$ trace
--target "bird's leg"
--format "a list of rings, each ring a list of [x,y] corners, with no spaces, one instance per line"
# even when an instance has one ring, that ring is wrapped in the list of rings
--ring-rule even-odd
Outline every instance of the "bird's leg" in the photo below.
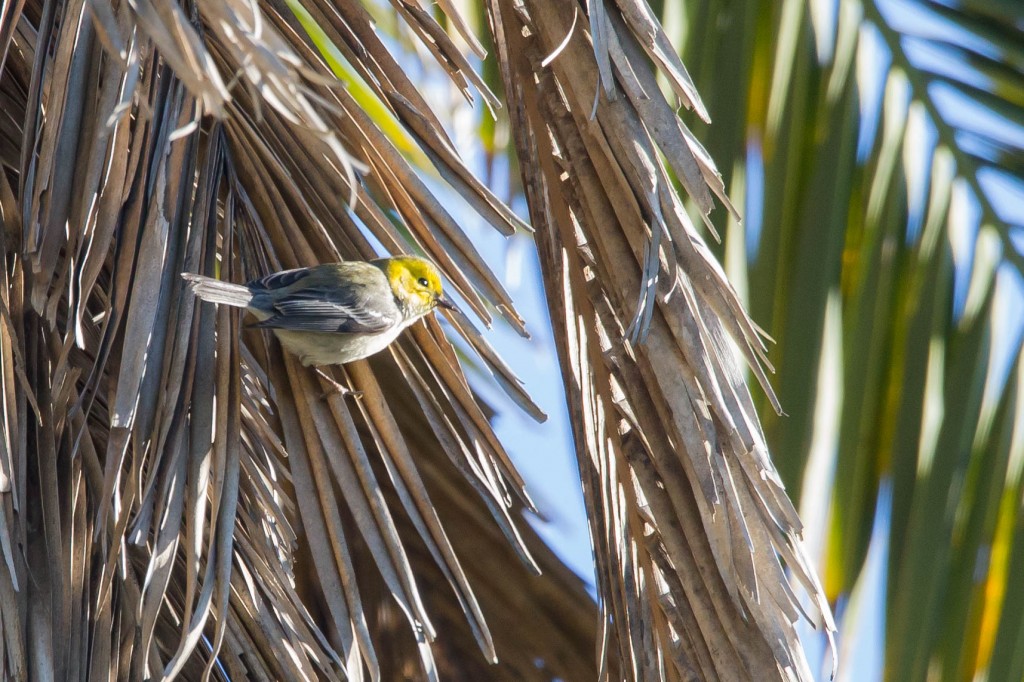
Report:
[[[318,366],[313,366],[314,371],[331,386],[321,395],[321,399],[326,398],[335,393],[339,393],[342,397],[351,396],[358,398],[362,396],[363,392],[350,389],[349,387],[343,385],[335,380]]]

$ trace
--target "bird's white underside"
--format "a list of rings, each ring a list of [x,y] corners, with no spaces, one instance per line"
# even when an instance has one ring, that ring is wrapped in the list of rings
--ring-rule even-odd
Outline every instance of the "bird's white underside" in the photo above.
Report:
[[[365,358],[382,350],[395,340],[402,331],[416,319],[404,322],[392,329],[376,334],[356,334],[298,331],[278,329],[273,330],[285,349],[299,357],[304,366],[342,364]]]

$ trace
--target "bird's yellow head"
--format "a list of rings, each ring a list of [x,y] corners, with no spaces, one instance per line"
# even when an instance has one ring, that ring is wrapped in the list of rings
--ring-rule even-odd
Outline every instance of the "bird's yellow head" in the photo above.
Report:
[[[428,260],[413,256],[398,256],[379,261],[397,300],[407,316],[415,318],[425,315],[438,306],[453,310],[454,306],[443,293],[441,281],[437,268]]]

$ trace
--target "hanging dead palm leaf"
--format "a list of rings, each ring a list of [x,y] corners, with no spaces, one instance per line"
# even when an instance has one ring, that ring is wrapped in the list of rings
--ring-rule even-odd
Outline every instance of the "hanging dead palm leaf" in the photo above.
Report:
[[[800,543],[800,522],[771,463],[739,363],[745,358],[768,393],[761,339],[673,192],[670,168],[706,220],[715,194],[730,209],[714,164],[665,99],[647,63],[653,62],[670,83],[674,98],[707,119],[687,73],[645,2],[589,2],[587,17],[575,3],[490,1],[490,8],[516,142],[559,345],[596,554],[605,623],[605,645],[628,679],[720,679],[812,678],[793,625],[803,612],[782,565],[811,597],[827,632],[834,631],[828,604]]]
[[[454,348],[436,320],[415,327],[386,353],[337,371],[363,398],[346,402],[261,330],[241,328],[236,312],[197,305],[177,274],[190,271],[239,283],[280,269],[375,256],[371,237],[392,253],[418,250],[436,262],[468,309],[487,324],[493,311],[525,334],[523,323],[503,287],[382,125],[395,120],[447,183],[502,234],[527,227],[464,167],[435,115],[376,33],[370,16],[358,1],[276,3],[51,1],[4,5],[0,26],[3,109],[0,186],[6,238],[0,355],[4,421],[0,576],[5,672],[9,677],[355,678],[594,679],[592,611],[579,586],[515,519],[531,500],[459,367]],[[670,189],[670,168],[705,215],[722,188],[711,161],[660,94],[646,60],[663,70],[684,103],[702,110],[689,79],[643,4],[590,2],[587,16],[576,3],[491,1],[489,9],[556,324],[597,553],[605,627],[602,673],[612,678],[809,676],[791,625],[800,611],[779,558],[830,617],[799,546],[799,524],[769,461],[739,368],[735,348],[760,372],[760,341]],[[400,2],[398,13],[463,91],[480,81],[442,27],[415,3]],[[469,320],[453,314],[448,321],[511,396],[536,418],[544,417]],[[328,74],[344,61],[384,111],[381,122]],[[466,26],[442,3],[458,32]]]
[[[494,309],[522,330],[509,298],[448,213],[371,119],[319,67],[291,16],[245,3],[49,3],[4,8],[4,44],[4,218],[7,229],[4,326],[5,510],[2,528],[5,677],[148,677],[297,679],[305,677],[390,679],[446,669],[510,679],[542,678],[591,669],[592,614],[581,585],[515,519],[530,501],[462,373],[452,347],[437,322],[417,328],[385,357],[349,365],[341,375],[364,394],[360,401],[322,396],[327,386],[259,330],[243,330],[232,311],[197,305],[176,274],[197,271],[240,282],[277,269],[373,255],[367,233],[395,252],[418,248],[441,264],[453,288],[484,321]],[[378,41],[358,48],[398,114],[415,120],[414,135],[477,208],[507,234],[522,224],[465,170],[414,88]],[[510,392],[539,419],[543,416],[465,318],[452,321]],[[341,8],[349,24],[372,35],[368,16],[355,4]],[[538,588],[549,593],[549,610],[537,611],[520,597]],[[498,645],[483,610],[498,618]]]

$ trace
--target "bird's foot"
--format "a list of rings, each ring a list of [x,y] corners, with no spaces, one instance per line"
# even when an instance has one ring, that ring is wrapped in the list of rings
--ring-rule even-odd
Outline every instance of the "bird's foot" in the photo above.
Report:
[[[334,395],[340,394],[343,397],[351,396],[358,399],[362,397],[364,391],[358,390],[354,390],[338,382],[325,372],[318,367],[313,367],[316,372],[328,385],[327,389],[321,394],[320,399],[326,399]]]

